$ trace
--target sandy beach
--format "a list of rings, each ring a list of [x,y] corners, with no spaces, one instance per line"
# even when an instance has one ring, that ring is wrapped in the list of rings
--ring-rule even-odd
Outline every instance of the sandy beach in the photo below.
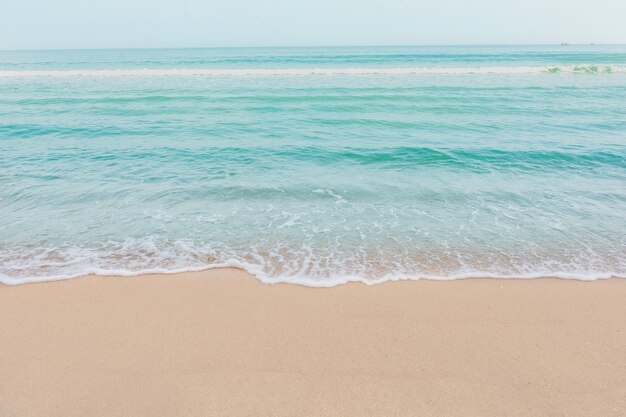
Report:
[[[196,273],[126,277],[88,277],[64,281],[0,287],[0,341],[0,415],[4,417],[53,416],[547,416],[626,416],[626,279],[585,282],[549,279],[527,280],[483,280],[391,282],[373,286],[349,284],[325,290],[285,284],[265,285],[238,269],[222,269]]]

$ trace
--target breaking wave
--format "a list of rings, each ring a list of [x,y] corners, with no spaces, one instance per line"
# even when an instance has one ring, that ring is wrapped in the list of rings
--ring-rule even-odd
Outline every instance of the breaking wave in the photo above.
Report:
[[[415,67],[393,68],[378,67],[366,68],[351,67],[347,68],[262,68],[218,69],[202,68],[192,69],[180,68],[158,69],[88,69],[66,70],[0,70],[0,77],[141,77],[154,76],[158,77],[171,76],[187,77],[192,76],[296,76],[319,75],[408,75],[431,74],[449,74],[453,75],[468,74],[549,74],[564,73],[595,74],[626,73],[626,66],[606,64],[584,64],[586,65],[516,66],[449,67]]]

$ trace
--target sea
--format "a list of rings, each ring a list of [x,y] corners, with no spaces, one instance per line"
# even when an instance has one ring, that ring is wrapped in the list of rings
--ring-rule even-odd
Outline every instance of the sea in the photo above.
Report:
[[[552,277],[587,280],[626,276],[626,45],[515,46],[424,46],[0,51],[0,283],[14,284],[70,278],[89,274],[126,275],[195,271],[224,266],[243,268],[267,283],[284,282],[324,288],[354,280],[370,284],[399,279],[520,278]]]

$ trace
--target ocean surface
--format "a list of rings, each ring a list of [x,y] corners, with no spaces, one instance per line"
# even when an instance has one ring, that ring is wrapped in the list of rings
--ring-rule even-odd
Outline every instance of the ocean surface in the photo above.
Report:
[[[581,279],[626,277],[626,46],[556,46],[400,47],[0,51],[0,282],[11,284],[67,278],[91,273],[131,275],[146,272],[175,272],[233,265],[247,269],[265,282],[288,282],[325,287],[356,279],[370,283],[393,279],[488,277],[528,278],[546,276]]]

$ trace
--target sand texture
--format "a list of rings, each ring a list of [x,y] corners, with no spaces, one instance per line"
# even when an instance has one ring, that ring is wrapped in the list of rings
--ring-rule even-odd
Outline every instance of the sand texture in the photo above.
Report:
[[[196,416],[551,416],[626,416],[626,279],[585,282],[549,279],[391,282],[373,286],[354,283],[323,290],[285,284],[267,286],[235,268],[195,273],[133,277],[87,277],[74,280],[14,286],[0,286],[0,417]]]

